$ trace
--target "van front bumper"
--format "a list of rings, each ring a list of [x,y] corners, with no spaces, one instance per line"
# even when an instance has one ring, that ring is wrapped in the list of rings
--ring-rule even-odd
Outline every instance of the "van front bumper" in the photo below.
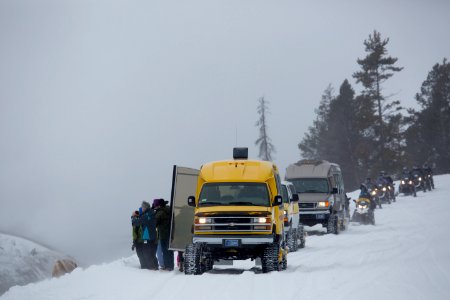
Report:
[[[274,242],[274,237],[271,233],[271,235],[253,235],[249,236],[241,235],[193,235],[193,243],[204,243],[212,245],[225,245],[227,241],[238,241],[239,245],[251,245],[270,244]]]
[[[300,223],[311,226],[315,224],[322,223],[326,223],[328,220],[330,215],[330,211],[328,210],[313,210],[309,211],[301,211],[300,214]]]

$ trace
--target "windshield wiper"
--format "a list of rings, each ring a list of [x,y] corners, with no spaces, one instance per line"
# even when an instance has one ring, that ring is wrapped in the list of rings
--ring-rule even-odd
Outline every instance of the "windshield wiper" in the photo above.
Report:
[[[305,190],[304,193],[325,193],[323,191],[315,190]]]
[[[239,201],[237,202],[230,202],[229,205],[242,205],[257,206],[263,206],[265,205],[254,204],[256,203],[248,202]]]
[[[216,205],[228,205],[230,204],[220,202],[216,202],[210,201],[208,202],[202,202],[198,205],[201,206]]]

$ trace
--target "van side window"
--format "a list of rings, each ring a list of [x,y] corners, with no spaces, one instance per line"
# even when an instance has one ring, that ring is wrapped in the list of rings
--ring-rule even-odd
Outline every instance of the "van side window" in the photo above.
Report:
[[[275,176],[276,183],[277,187],[278,195],[281,195],[281,180],[279,175],[278,172]],[[275,194],[274,196],[276,196]]]
[[[337,188],[338,192],[338,194],[341,194],[342,192],[340,183],[341,183],[340,179],[338,174],[335,174],[333,175],[335,183],[335,187]]]

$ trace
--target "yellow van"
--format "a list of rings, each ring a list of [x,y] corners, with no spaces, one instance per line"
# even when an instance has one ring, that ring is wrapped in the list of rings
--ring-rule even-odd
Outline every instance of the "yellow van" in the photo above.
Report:
[[[260,258],[263,273],[287,269],[287,255],[284,239],[284,212],[281,194],[281,182],[277,167],[271,162],[255,160],[248,160],[248,148],[235,148],[233,154],[233,160],[219,161],[204,164],[199,171],[195,196],[188,196],[188,205],[194,206],[193,234],[192,243],[187,245],[184,254],[184,274],[200,274],[213,268],[214,261],[221,260],[240,260]]]
[[[305,248],[305,239],[304,226],[300,223],[299,206],[299,197],[295,189],[294,185],[290,182],[286,181],[282,181],[282,195],[284,210],[284,222],[285,238],[288,248],[289,252],[294,252],[301,248]]]

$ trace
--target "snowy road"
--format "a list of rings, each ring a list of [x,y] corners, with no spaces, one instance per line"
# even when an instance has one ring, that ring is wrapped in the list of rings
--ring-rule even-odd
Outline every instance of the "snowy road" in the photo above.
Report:
[[[19,299],[131,299],[228,299],[314,299],[450,299],[450,235],[449,231],[450,219],[450,175],[436,177],[436,190],[427,193],[419,192],[417,198],[400,196],[397,202],[376,211],[376,226],[351,225],[349,229],[338,235],[311,235],[307,237],[306,248],[288,255],[288,267],[287,271],[261,274],[253,268],[253,264],[247,261],[238,263],[230,269],[218,270],[198,276],[186,276],[178,272],[151,271],[139,270],[136,256],[119,260],[109,264],[92,266],[84,270],[78,269],[71,274],[58,279],[48,280],[23,287],[12,287],[0,300]],[[318,227],[308,228],[315,231]]]

